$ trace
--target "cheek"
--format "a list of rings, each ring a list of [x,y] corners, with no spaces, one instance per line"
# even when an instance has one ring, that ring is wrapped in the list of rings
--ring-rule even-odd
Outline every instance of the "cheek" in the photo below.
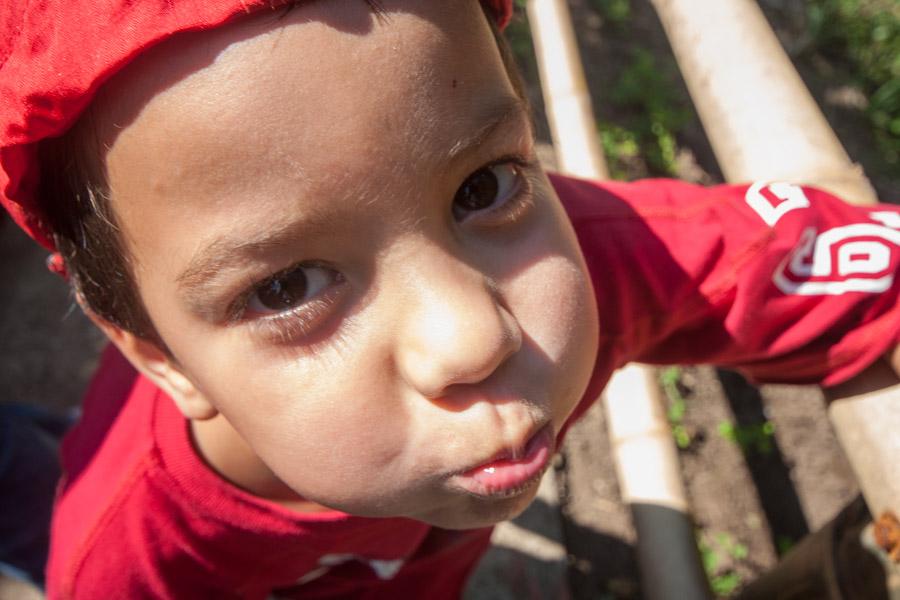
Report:
[[[383,401],[394,396],[389,379],[376,376],[366,378],[364,374],[379,374],[373,363],[379,359],[370,352],[323,353],[317,356],[254,350],[247,344],[225,344],[227,350],[218,352],[205,369],[201,364],[198,373],[217,371],[221,376],[213,378],[202,377],[200,384],[204,392],[259,456],[279,477],[301,494],[314,498],[319,494],[327,495],[331,503],[345,501],[358,491],[354,482],[371,481],[370,474],[392,469],[403,446],[406,418],[401,404]],[[364,341],[354,340],[350,348],[366,348]],[[309,490],[314,482],[315,494]]]
[[[573,352],[588,355],[592,366],[598,329],[596,302],[590,280],[576,237],[560,204],[548,198],[543,205],[544,209],[537,220],[539,227],[513,255],[528,257],[513,266],[505,283],[507,298],[523,330],[555,364],[563,360],[571,360]]]
[[[580,267],[567,257],[557,255],[545,258],[514,279],[508,288],[510,300],[515,306],[516,315],[525,331],[539,346],[546,355],[555,359],[561,359],[579,339],[591,337],[589,333],[597,328],[593,324],[596,320],[592,293],[587,279]]]
[[[546,362],[551,367],[545,380],[550,382],[554,414],[559,425],[567,418],[571,410],[584,393],[595,364],[598,345],[598,323],[596,301],[588,274],[574,237],[563,222],[557,230],[549,229],[542,241],[543,252],[533,252],[527,267],[518,271],[504,283],[506,299],[525,336],[534,347],[537,363]]]

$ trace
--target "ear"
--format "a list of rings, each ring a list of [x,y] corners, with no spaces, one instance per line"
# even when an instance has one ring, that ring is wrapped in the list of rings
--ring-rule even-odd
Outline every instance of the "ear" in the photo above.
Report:
[[[136,369],[151,380],[171,398],[186,418],[193,420],[207,420],[217,415],[218,411],[193,384],[173,358],[153,341],[140,337],[109,322],[82,306],[88,316],[103,332]]]
[[[888,360],[897,376],[900,377],[900,344],[897,345],[887,353]]]

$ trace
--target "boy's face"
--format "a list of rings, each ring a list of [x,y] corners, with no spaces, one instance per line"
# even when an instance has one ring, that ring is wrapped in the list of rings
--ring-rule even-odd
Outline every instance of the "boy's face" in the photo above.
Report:
[[[595,360],[597,329],[593,296],[576,241],[560,205],[534,158],[528,115],[511,86],[478,2],[382,2],[387,14],[374,16],[364,2],[318,2],[302,5],[281,19],[271,15],[251,18],[219,30],[174,39],[147,54],[112,81],[95,105],[100,139],[107,144],[106,162],[114,207],[147,311],[190,384],[251,447],[254,460],[303,498],[350,513],[369,516],[407,516],[448,528],[483,526],[520,512],[532,498],[556,436],[584,391]]]

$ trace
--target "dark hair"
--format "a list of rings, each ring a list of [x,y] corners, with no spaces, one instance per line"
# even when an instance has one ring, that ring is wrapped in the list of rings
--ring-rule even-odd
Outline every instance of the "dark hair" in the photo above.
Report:
[[[110,192],[92,112],[90,106],[73,128],[62,137],[45,140],[38,151],[42,174],[40,194],[42,209],[53,233],[54,242],[64,261],[73,289],[88,310],[119,328],[155,342],[165,350],[165,345],[159,337],[142,300],[135,281],[133,269],[110,200]],[[523,83],[509,47],[488,10],[482,5],[499,50],[506,72],[517,95],[527,102]],[[378,11],[378,2],[369,4]]]
[[[90,106],[73,128],[62,137],[44,141],[38,150],[42,173],[40,193],[42,208],[52,232],[56,248],[64,260],[70,283],[85,307],[112,324],[141,337],[158,341],[156,332],[137,289],[132,268],[110,200],[110,194],[105,168],[102,160]]]

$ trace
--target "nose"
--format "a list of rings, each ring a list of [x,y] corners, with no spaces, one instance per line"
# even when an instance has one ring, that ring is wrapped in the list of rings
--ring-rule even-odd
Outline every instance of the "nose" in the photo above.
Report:
[[[521,348],[522,332],[518,322],[504,304],[496,285],[480,271],[451,258],[436,264],[423,260],[409,278],[408,299],[398,341],[397,360],[400,373],[409,384],[425,397],[438,398],[452,385],[477,383],[487,378],[512,355]]]

